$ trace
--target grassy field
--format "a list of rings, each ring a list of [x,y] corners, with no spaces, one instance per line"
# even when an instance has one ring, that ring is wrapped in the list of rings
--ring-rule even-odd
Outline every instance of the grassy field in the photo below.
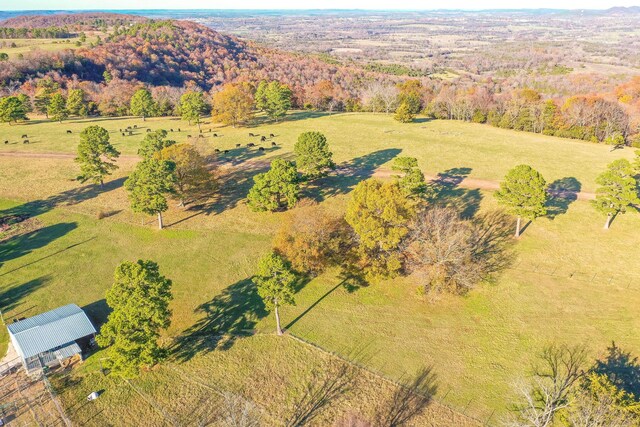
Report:
[[[106,311],[103,298],[116,265],[124,259],[152,258],[174,282],[173,322],[164,339],[196,337],[187,357],[177,348],[171,365],[188,371],[202,356],[208,371],[214,370],[220,358],[231,357],[237,351],[268,352],[262,337],[238,339],[224,346],[197,338],[222,332],[273,331],[273,320],[261,307],[249,280],[261,253],[266,250],[283,214],[251,213],[242,202],[254,173],[264,167],[259,160],[289,155],[299,132],[316,129],[326,133],[337,162],[353,166],[354,173],[324,179],[322,190],[307,190],[331,209],[342,210],[353,185],[399,155],[416,156],[426,174],[447,172],[498,181],[511,166],[525,162],[541,170],[549,182],[573,177],[584,191],[593,191],[595,177],[612,159],[633,156],[630,149],[609,152],[609,147],[458,122],[434,121],[402,125],[385,116],[370,114],[319,115],[296,113],[287,122],[237,129],[204,124],[206,138],[194,139],[203,150],[226,149],[221,194],[188,210],[172,207],[166,216],[169,227],[160,233],[129,211],[122,182],[137,160],[132,156],[145,132],[141,127],[182,129],[175,139],[186,142],[196,129],[174,119],[112,119],[96,121],[113,132],[113,141],[127,157],[120,160],[121,168],[104,190],[71,181],[78,171],[71,157],[3,157],[2,152],[74,153],[79,131],[90,121],[0,126],[0,139],[17,140],[24,132],[37,143],[0,145],[0,211],[13,213],[30,212],[40,221],[33,230],[4,242],[0,251],[0,305],[7,319],[32,315],[72,301],[86,308],[95,319],[102,320]],[[609,232],[602,230],[604,219],[585,201],[557,205],[551,218],[540,219],[528,227],[517,245],[517,262],[492,284],[485,284],[465,297],[444,297],[433,303],[417,297],[411,277],[354,290],[340,287],[336,272],[329,272],[311,281],[296,295],[297,305],[283,309],[284,322],[291,333],[338,354],[366,353],[365,364],[374,371],[401,381],[427,366],[437,375],[437,398],[484,421],[496,422],[513,396],[512,384],[526,373],[527,365],[546,342],[585,343],[595,357],[613,340],[627,351],[640,352],[640,319],[636,316],[640,300],[640,248],[637,244],[640,216],[632,213],[616,218]],[[111,395],[109,416],[117,419],[131,415],[129,401],[135,395],[104,378],[99,381]],[[476,210],[496,207],[490,192],[455,189],[446,195]],[[137,380],[154,397],[172,384],[169,366]],[[78,372],[78,389],[69,388],[67,403],[86,392],[87,376],[96,375],[96,355]],[[247,149],[248,133],[275,134],[276,147],[261,152]],[[137,135],[122,137],[117,130],[137,123],[141,130]],[[97,212],[109,213],[108,218],[97,220]],[[230,363],[239,370],[242,358]],[[209,126],[221,137],[210,137]],[[234,167],[255,163],[250,169]],[[243,386],[237,381],[230,389]]]
[[[76,42],[79,41],[79,37],[73,37],[65,39],[35,39],[31,38],[23,39],[4,39],[0,38],[0,43],[5,43],[5,47],[0,47],[0,52],[7,53],[10,60],[18,58],[19,53],[25,55],[37,51],[45,51],[50,52],[68,49],[77,49],[80,47],[87,47],[92,42],[96,42],[98,34],[104,37],[104,34],[94,32],[94,35],[89,35],[84,43],[80,46],[76,46]]]

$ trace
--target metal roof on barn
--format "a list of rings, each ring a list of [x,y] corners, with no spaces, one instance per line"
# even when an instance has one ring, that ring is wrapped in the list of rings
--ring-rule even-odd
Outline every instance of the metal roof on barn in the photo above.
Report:
[[[97,332],[83,310],[75,304],[70,304],[8,325],[8,329],[16,344],[18,353],[25,359],[53,349],[70,344],[76,340]]]

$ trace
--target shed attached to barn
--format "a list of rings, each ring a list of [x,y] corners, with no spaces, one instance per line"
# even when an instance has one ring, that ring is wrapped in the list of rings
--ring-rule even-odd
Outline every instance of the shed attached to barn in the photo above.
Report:
[[[46,367],[52,367],[63,364],[64,361],[76,355],[82,355],[82,349],[89,346],[96,333],[95,328],[83,310],[75,304],[71,304],[7,325],[11,341],[28,373]]]

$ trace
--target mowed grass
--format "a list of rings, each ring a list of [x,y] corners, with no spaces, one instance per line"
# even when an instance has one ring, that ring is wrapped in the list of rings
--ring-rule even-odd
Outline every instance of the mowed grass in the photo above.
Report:
[[[299,133],[316,129],[327,136],[336,161],[345,162],[379,153],[378,166],[388,164],[394,155],[416,156],[423,170],[432,175],[453,168],[470,168],[470,177],[499,181],[514,165],[525,163],[539,170],[549,182],[568,177],[577,178],[583,191],[595,191],[595,177],[612,161],[618,158],[633,158],[633,149],[611,150],[610,146],[495,128],[487,125],[438,120],[401,124],[382,114],[353,113],[332,115],[308,112],[291,113],[288,121],[275,124],[269,123],[251,128],[239,128],[223,127],[206,119],[202,125],[203,137],[199,137],[198,128],[176,118],[151,118],[143,122],[141,118],[67,120],[61,124],[43,120],[36,120],[18,125],[0,124],[0,151],[18,151],[75,153],[81,130],[90,125],[100,125],[110,131],[112,144],[125,155],[135,155],[147,129],[175,129],[168,136],[178,142],[191,142],[209,152],[214,149],[231,150],[228,154],[220,153],[219,160],[233,162],[249,159],[262,160],[291,152]],[[247,148],[246,144],[252,142],[260,145],[258,138],[248,137],[249,132],[276,136],[261,145],[267,149],[263,152]],[[138,125],[133,135],[122,136],[120,129]],[[27,134],[30,144],[23,144],[23,134]],[[271,147],[271,140],[277,143],[277,147]]]
[[[529,226],[516,246],[517,262],[493,283],[484,284],[464,297],[444,297],[432,303],[417,296],[411,277],[351,290],[340,287],[336,270],[310,281],[296,296],[297,306],[283,308],[283,320],[291,333],[343,355],[366,353],[366,365],[390,378],[405,379],[422,367],[431,367],[437,375],[438,398],[478,418],[496,423],[514,397],[512,383],[524,376],[536,353],[547,343],[586,344],[595,358],[613,340],[624,349],[640,354],[640,323],[636,309],[640,305],[639,214],[631,213],[617,217],[609,231],[602,230],[604,219],[587,202],[575,201],[551,219],[541,218]],[[104,190],[72,181],[78,169],[71,158],[21,158],[0,156],[0,196],[7,200],[0,207],[4,212],[34,211],[41,222],[41,232],[13,238],[0,251],[0,305],[6,318],[28,316],[72,301],[84,306],[100,321],[106,311],[103,300],[116,265],[123,260],[149,258],[159,262],[162,272],[174,281],[173,324],[165,336],[166,343],[184,335],[195,337],[194,355],[219,353],[252,343],[253,338],[236,340],[228,347],[198,339],[199,333],[273,331],[273,318],[261,308],[249,280],[260,255],[266,251],[283,214],[251,213],[243,202],[254,171],[238,173],[231,165],[219,195],[201,209],[185,210],[173,206],[167,214],[168,229],[158,232],[153,224],[140,226],[141,217],[131,214],[121,183],[137,160],[134,156],[121,159],[119,170]],[[609,147],[455,122],[436,121],[407,125],[397,124],[388,116],[368,114],[318,115],[297,113],[287,122],[239,129],[211,126],[221,137],[196,140],[203,150],[229,149],[229,163],[240,165],[277,156],[290,157],[297,134],[308,129],[325,132],[337,160],[369,171],[389,165],[394,155],[416,155],[425,173],[434,174],[456,168],[470,168],[472,177],[497,180],[516,163],[528,163],[542,171],[548,181],[574,176],[586,191],[593,191],[595,177],[612,159],[632,156],[632,150],[609,151]],[[0,151],[74,152],[78,132],[91,121],[60,124],[47,123],[0,127],[0,136],[8,132],[44,135],[38,144],[0,146]],[[342,175],[323,180],[323,191],[309,191],[331,209],[343,210],[351,187],[366,174]],[[134,124],[154,128],[184,127],[185,123],[170,119],[113,119],[94,122],[112,130]],[[252,141],[247,132],[276,135],[277,148],[260,152],[234,146]],[[460,190],[456,197],[467,198],[482,210],[495,208],[492,193]],[[124,153],[133,154],[143,133],[114,141]],[[170,388],[171,380],[144,374],[140,381],[149,381],[149,387]],[[99,221],[95,215],[102,210],[113,214]],[[133,407],[111,402],[125,414]],[[191,361],[173,361],[187,370]],[[96,366],[95,360],[87,365],[87,372]],[[69,137],[64,131],[76,125]]]

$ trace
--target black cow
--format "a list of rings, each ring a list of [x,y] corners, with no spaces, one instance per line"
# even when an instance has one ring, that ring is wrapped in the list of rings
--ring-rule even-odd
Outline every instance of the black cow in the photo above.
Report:
[[[130,130],[128,133],[129,136],[132,136],[133,134],[132,130],[131,132]]]
[[[68,134],[72,134],[72,131],[71,130],[67,130],[66,133]]]
[[[253,143],[248,143],[247,146],[249,147],[253,147],[256,145]]]
[[[250,138],[251,137],[254,137],[255,135],[253,133],[249,133]]]
[[[174,132],[174,130],[172,129],[170,129],[170,132]]]
[[[132,127],[137,129],[137,125],[135,125]]]
[[[24,134],[20,137],[23,138],[27,138],[28,137],[27,134]]]
[[[261,142],[265,142],[267,138],[265,137],[267,136],[262,136],[261,138]]]
[[[214,151],[217,153],[221,152],[220,151],[220,150],[216,148]]]
[[[235,145],[236,147],[237,148],[241,147],[241,144],[237,144]]]
[[[122,132],[122,136],[126,136],[124,132]]]
[[[29,144],[30,143],[28,139],[25,139],[23,142],[23,144]]]
[[[199,130],[199,133],[202,134],[202,130]]]
[[[5,139],[4,144],[8,144],[9,142],[10,141],[6,140]]]
[[[191,135],[187,135],[188,138],[192,138],[192,136]]]
[[[271,142],[271,146],[276,146],[277,145],[275,141],[273,142]]]
[[[179,132],[181,132],[181,129],[179,128],[176,130]]]
[[[146,131],[147,133],[151,132],[151,129],[147,128]]]
[[[269,137],[271,138],[275,137],[275,135],[271,133]]]
[[[229,150],[224,150],[224,153],[229,153]]]
[[[263,147],[259,147],[259,151],[263,151],[266,149]]]
[[[219,134],[215,133],[214,132],[213,137],[218,137],[218,135]]]

